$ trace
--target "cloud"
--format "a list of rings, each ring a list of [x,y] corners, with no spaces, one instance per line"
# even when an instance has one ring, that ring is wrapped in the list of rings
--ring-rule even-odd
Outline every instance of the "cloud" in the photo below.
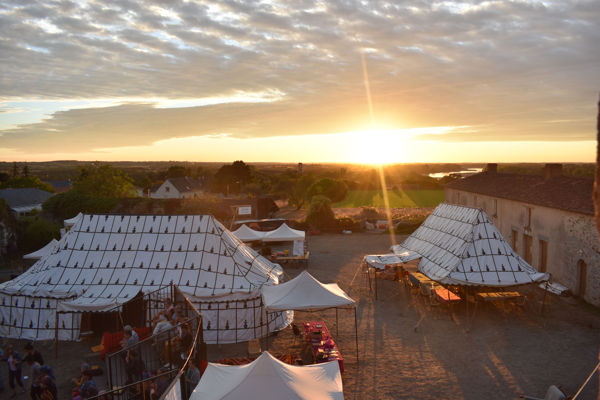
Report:
[[[593,137],[594,104],[597,97],[600,55],[596,50],[599,39],[600,2],[594,1],[409,1],[405,2],[273,1],[254,4],[238,0],[208,1],[135,2],[131,0],[64,2],[8,0],[0,4],[0,101],[130,98],[165,99],[182,104],[183,108],[160,109],[149,103],[124,104],[112,107],[58,111],[41,121],[1,130],[0,147],[48,152],[63,148],[81,151],[102,147],[147,144],[173,137],[228,134],[243,138],[351,131],[370,125],[359,54],[364,49],[377,122],[401,128],[428,126],[478,126],[477,131],[436,135],[436,140],[588,140]],[[234,93],[261,93],[267,91],[286,94],[284,98],[267,104],[235,103],[190,108],[184,100],[228,96]],[[548,125],[548,120],[572,120]]]

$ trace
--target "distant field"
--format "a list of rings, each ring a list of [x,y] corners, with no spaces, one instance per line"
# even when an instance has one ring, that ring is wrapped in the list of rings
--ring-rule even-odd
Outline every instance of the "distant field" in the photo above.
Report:
[[[435,207],[444,200],[444,190],[389,190],[388,195],[391,208],[430,207]],[[341,208],[352,208],[364,206],[381,207],[385,206],[382,193],[378,190],[354,190],[349,192],[344,201],[334,204],[334,207]]]

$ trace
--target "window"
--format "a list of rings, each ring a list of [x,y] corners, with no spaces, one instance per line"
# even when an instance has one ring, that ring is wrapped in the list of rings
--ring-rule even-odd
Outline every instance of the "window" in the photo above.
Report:
[[[546,272],[547,270],[547,248],[548,244],[547,241],[539,239],[539,271],[542,272]]]
[[[166,192],[170,192],[170,187],[168,186],[166,186],[165,189]]]
[[[524,254],[523,255],[526,262],[530,264],[532,263],[532,237],[529,235],[524,234],[523,237],[523,250]]]
[[[518,233],[517,231],[513,229],[512,232],[512,247],[514,251],[518,251],[517,245],[518,241]]]
[[[532,208],[528,207],[526,207],[526,228],[529,229],[531,228],[531,220]]]

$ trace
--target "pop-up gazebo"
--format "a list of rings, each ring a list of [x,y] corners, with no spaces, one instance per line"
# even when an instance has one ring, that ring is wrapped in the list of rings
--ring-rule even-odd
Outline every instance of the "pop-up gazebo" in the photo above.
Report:
[[[209,363],[200,381],[190,396],[190,400],[236,400],[257,399],[320,400],[343,400],[343,386],[338,362],[334,361],[318,364],[302,366],[294,366],[281,362],[265,351],[256,360],[249,364],[232,366],[213,363]]]
[[[304,311],[313,311],[336,308],[336,329],[338,325],[338,308],[350,308],[354,310],[356,343],[357,361],[358,359],[358,345],[356,311],[356,302],[345,293],[336,283],[326,284],[321,283],[305,270],[296,277],[287,282],[278,285],[262,288],[262,296],[264,305],[268,313],[275,312],[282,312],[287,310]]]

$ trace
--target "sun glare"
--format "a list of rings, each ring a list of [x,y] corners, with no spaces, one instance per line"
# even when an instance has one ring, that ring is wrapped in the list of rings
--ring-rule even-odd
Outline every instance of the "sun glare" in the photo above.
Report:
[[[397,130],[388,130],[374,129],[365,131],[351,133],[352,139],[352,161],[356,163],[374,165],[399,163],[403,162],[403,156],[408,150],[408,133]]]

